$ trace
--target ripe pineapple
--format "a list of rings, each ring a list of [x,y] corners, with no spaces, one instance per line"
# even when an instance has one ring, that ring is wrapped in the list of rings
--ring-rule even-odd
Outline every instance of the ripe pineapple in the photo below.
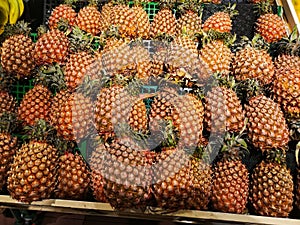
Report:
[[[55,189],[55,197],[63,199],[82,200],[86,199],[89,190],[90,182],[90,173],[87,164],[84,160],[82,156],[77,152],[73,153],[67,151],[59,157],[59,163],[57,173],[57,185]]]
[[[259,215],[265,216],[280,217],[288,217],[290,212],[293,208],[293,188],[293,179],[290,171],[286,165],[286,151],[279,149],[274,150],[268,150],[266,154],[265,159],[256,166],[251,176],[250,191],[250,201],[255,211]]]
[[[287,66],[276,70],[272,86],[272,97],[282,108],[285,115],[289,118],[300,119],[300,95],[299,91],[300,85],[300,66],[299,68],[292,66]]]
[[[103,189],[108,201],[113,208],[117,210],[135,210],[144,211],[151,198],[151,189],[150,189],[152,180],[151,167],[153,163],[152,160],[152,155],[150,151],[137,143],[133,137],[122,133],[122,134],[117,137],[110,143],[106,143],[107,152],[104,156],[102,173],[103,175]]]
[[[211,201],[213,209],[218,211],[230,213],[237,213],[241,214],[246,212],[247,208],[249,188],[249,173],[246,167],[242,162],[241,153],[242,149],[247,147],[240,144],[242,140],[242,130],[237,136],[233,135],[229,132],[225,134],[221,151],[221,157],[214,166],[213,173],[213,177],[212,194]]]
[[[60,31],[57,29],[47,30],[44,34],[43,32],[45,31],[39,31],[42,33],[39,37],[35,45],[34,51],[33,52],[33,56],[37,65],[51,64],[56,63],[61,64],[65,64],[66,61],[69,54],[69,47],[70,43],[68,38],[64,32]],[[44,29],[41,26],[40,30]]]
[[[97,97],[97,101],[95,105],[95,125],[99,135],[105,139],[109,137],[115,136],[117,131],[116,129],[118,124],[125,123],[129,124],[133,130],[143,132],[141,133],[146,133],[148,129],[147,109],[142,96],[141,98],[125,86],[128,84],[119,84],[116,82],[109,86],[101,89]]]
[[[221,85],[222,86],[215,86],[206,94],[204,102],[205,109],[204,114],[205,130],[212,133],[233,132],[240,132],[244,126],[245,113],[242,106],[241,102],[238,97],[236,93],[232,88]]]
[[[260,15],[257,20],[255,26],[255,31],[261,35],[264,39],[265,41],[269,43],[276,42],[280,40],[284,37],[287,37],[286,25],[282,18],[278,15],[273,13],[272,10],[272,4],[267,0],[268,1],[263,1],[259,3],[258,3],[257,7]]]
[[[75,25],[79,27],[80,29],[89,33],[95,36],[100,34],[100,33],[105,26],[103,25],[102,24],[102,16],[98,8],[97,3],[98,5],[98,0],[89,0],[89,4],[80,9],[75,20]]]
[[[137,38],[145,39],[149,39],[150,35],[150,22],[149,17],[146,11],[144,10],[143,5],[147,3],[147,1],[143,0],[137,0],[133,1],[134,4],[131,10],[133,12],[137,28]]]
[[[199,57],[201,61],[207,65],[212,73],[219,73],[224,75],[225,76],[229,75],[230,71],[230,67],[232,62],[233,54],[230,49],[231,43],[235,41],[233,37],[229,42],[224,39],[220,38],[219,40],[218,35],[218,34],[210,31],[207,35],[209,35],[207,37],[202,39],[203,44],[202,45],[201,49],[199,51]]]
[[[10,78],[12,77],[7,76],[2,69],[2,67],[0,64],[0,116],[4,113],[16,113],[17,107],[17,102],[15,98],[10,92],[11,87],[13,79]]]
[[[77,14],[72,4],[76,3],[77,0],[63,0],[65,1],[61,4],[60,4],[53,9],[50,16],[48,20],[48,25],[50,29],[54,29],[58,28],[58,24],[60,20],[66,20],[70,26],[73,26],[75,23],[75,21]]]
[[[229,6],[224,8],[224,10],[222,11],[216,12],[212,15],[205,21],[204,22],[202,26],[203,31],[207,32],[210,30],[214,30],[223,33],[230,33],[232,29],[232,17],[238,14],[238,12],[239,11],[235,10],[236,4],[233,4],[232,7],[229,3]]]
[[[9,192],[12,198],[22,202],[30,203],[32,202],[51,198],[55,188],[58,157],[57,149],[51,144],[51,137],[53,134],[53,130],[44,120],[40,120],[32,127],[26,127],[28,129],[29,142],[24,142],[20,149],[16,153],[8,175],[7,186]]]
[[[175,36],[177,32],[176,30],[177,24],[176,18],[175,17],[171,9],[174,3],[174,0],[163,0],[165,1],[160,1],[160,9],[157,14],[156,13],[154,17],[150,27],[150,36],[151,38],[155,38],[162,35]]]
[[[200,5],[198,0],[188,0],[183,3],[179,6],[181,15],[179,19],[177,21],[177,34],[179,35],[183,33],[189,35],[193,36],[196,34],[201,32],[201,28],[202,24],[201,17],[198,15],[200,10],[201,10]]]
[[[5,40],[2,44],[1,53],[1,64],[5,72],[10,76],[14,76],[18,78],[18,79],[23,78],[27,78],[31,76],[31,71],[35,68],[34,55],[33,51],[35,46],[32,40],[29,36],[31,30],[28,26],[28,24],[23,21],[17,23],[8,27],[6,33],[7,36]]]
[[[36,83],[33,88],[26,92],[22,99],[18,108],[18,119],[22,121],[23,125],[31,125],[31,126],[35,124],[37,120],[42,119],[48,122],[49,122],[50,118],[49,119],[49,114],[51,103],[52,94],[47,85],[48,85],[46,81],[46,83],[41,80],[40,81],[38,76],[35,81]],[[45,67],[40,67],[40,71],[41,73],[44,68]]]
[[[133,39],[137,37],[138,37],[138,28],[139,26],[138,21],[136,16],[141,16],[134,11],[134,10],[130,9],[128,5],[127,6],[127,1],[121,0],[117,0],[116,2],[117,4],[112,8],[111,21],[111,25],[115,27],[118,31],[119,35],[123,38],[128,38]]]
[[[102,141],[96,140],[96,144],[95,148],[93,148],[92,154],[89,160],[89,164],[91,169],[91,186],[93,193],[94,198],[98,201],[101,202],[107,202],[106,195],[105,197],[103,186],[103,173],[102,175],[103,167],[103,161],[106,151],[107,151],[105,145]]]
[[[17,128],[16,119],[16,114],[5,113],[0,116],[0,171],[0,189],[1,191],[6,184],[7,177],[7,173],[9,170],[15,154],[19,146],[18,145],[18,138],[11,133],[15,131],[15,128]]]
[[[287,124],[283,113],[280,108],[279,104],[278,104],[271,99],[262,94],[259,94],[250,98],[249,102],[245,106],[246,116],[248,119],[247,128],[247,132],[249,139],[255,148],[259,149],[263,152],[268,149],[279,148],[283,148],[287,147],[289,140],[289,132]]]
[[[296,197],[295,201],[295,205],[299,210],[300,208],[300,177],[299,160],[299,154],[300,146],[300,142],[298,142],[296,146],[295,152],[296,156],[294,157],[296,157],[296,161],[298,165],[297,174],[297,176],[295,182],[296,182],[295,185],[295,197]]]
[[[300,57],[295,55],[286,54],[282,53],[284,54],[281,54],[275,58],[274,63],[275,68],[280,70],[281,69],[288,67],[296,68],[300,69]]]
[[[270,55],[265,48],[263,43],[261,43],[260,35],[255,35],[251,41],[246,38],[241,41],[243,47],[237,49],[234,56],[232,60],[232,73],[236,79],[236,80],[241,81],[254,78],[259,80],[262,85],[266,85],[272,82],[275,70],[274,64]]]

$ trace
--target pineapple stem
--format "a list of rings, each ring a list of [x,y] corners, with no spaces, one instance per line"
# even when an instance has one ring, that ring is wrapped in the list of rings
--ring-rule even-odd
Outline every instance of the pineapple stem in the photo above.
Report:
[[[18,121],[17,116],[16,114],[12,113],[8,113],[4,112],[6,113],[1,114],[0,119],[0,132],[11,133],[13,133],[18,127],[19,124],[20,126],[20,121]]]
[[[265,160],[268,162],[273,162],[284,165],[285,163],[286,165],[286,150],[284,149],[270,149],[266,151],[265,152]]]
[[[49,123],[44,120],[41,119],[36,121],[35,125],[31,126],[25,126],[24,128],[25,134],[23,137],[24,140],[29,139],[29,140],[44,141],[49,143],[53,143],[54,140],[55,142],[56,137],[55,132],[55,128],[50,125]]]

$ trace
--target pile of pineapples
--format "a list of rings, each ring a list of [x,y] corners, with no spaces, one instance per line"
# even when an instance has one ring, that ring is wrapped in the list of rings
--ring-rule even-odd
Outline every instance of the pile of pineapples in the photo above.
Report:
[[[0,189],[8,191],[12,198],[26,203],[53,198],[107,202],[117,210],[131,210],[161,212],[184,209],[209,210],[233,213],[244,213],[287,218],[293,210],[300,209],[300,175],[293,173],[287,159],[288,152],[297,155],[299,150],[300,98],[300,38],[295,29],[288,37],[285,24],[281,17],[273,13],[271,3],[254,0],[247,3],[257,6],[257,21],[253,26],[254,38],[238,37],[232,33],[232,21],[237,13],[235,5],[225,4],[223,9],[202,21],[201,14],[208,4],[221,4],[221,1],[208,1],[188,0],[177,2],[170,0],[160,1],[158,12],[151,21],[144,9],[148,3],[136,0],[130,4],[125,1],[110,1],[100,6],[95,0],[77,10],[72,7],[74,0],[67,0],[52,11],[47,23],[39,28],[36,42],[31,41],[29,25],[21,21],[13,26],[8,26],[2,37],[1,51],[0,118]],[[10,91],[15,84],[19,85],[32,78],[34,85],[19,102]],[[85,159],[77,148],[83,141],[90,154]],[[156,85],[156,91],[152,93],[143,92],[148,85]],[[143,40],[151,40],[151,48],[146,48]],[[253,156],[257,156],[254,164],[249,163]]]

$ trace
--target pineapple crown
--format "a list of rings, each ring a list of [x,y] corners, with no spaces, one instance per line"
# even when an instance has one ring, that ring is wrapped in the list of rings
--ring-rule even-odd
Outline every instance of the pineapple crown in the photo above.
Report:
[[[91,6],[96,6],[97,7],[100,1],[101,0],[88,0],[88,5]]]
[[[221,11],[225,13],[228,13],[230,17],[231,18],[232,18],[240,13],[236,10],[236,3],[233,4],[229,3],[228,6],[224,5],[222,10]]]
[[[5,39],[11,36],[15,35],[22,34],[26,36],[29,36],[31,31],[31,26],[30,28],[29,23],[24,21],[25,20],[21,20],[14,24],[11,24],[7,23],[4,28],[4,33],[0,36]]]
[[[181,14],[183,14],[189,11],[191,11],[196,13],[198,14],[199,12],[201,16],[203,9],[202,1],[198,0],[185,0],[183,3],[178,6],[178,9]]]
[[[274,57],[275,57],[281,54],[287,54],[291,55],[300,56],[300,35],[296,26],[295,26],[289,36],[287,37],[282,38],[281,40],[277,42],[271,43],[270,50],[270,51]]]
[[[233,44],[233,52],[236,52],[244,48],[248,47],[252,47],[256,49],[261,50],[269,51],[270,47],[270,44],[266,42],[262,36],[260,34],[256,33],[251,40],[246,36],[241,36],[240,41]]]
[[[284,149],[269,149],[264,152],[265,155],[264,156],[266,162],[273,163],[277,163],[282,165],[286,165],[286,150]]]
[[[211,90],[214,87],[224,87],[237,91],[237,84],[235,79],[234,76],[230,75],[225,75],[221,73],[213,73],[212,75],[207,82],[207,83],[203,88],[204,94]]]
[[[0,115],[0,132],[9,133],[13,133],[19,126],[21,124],[17,117],[18,116],[14,113],[9,113],[5,112]]]
[[[127,4],[131,1],[127,0],[113,0],[111,1],[113,5],[129,5]]]
[[[288,123],[290,134],[291,140],[295,141],[299,141],[300,139],[300,116],[299,116],[296,118],[289,118],[289,116],[286,116]]]
[[[25,133],[22,138],[25,140],[32,140],[45,142],[51,144],[54,142],[57,137],[56,136],[56,132],[54,127],[49,124],[49,123],[42,119],[38,119],[34,125],[29,125],[24,127],[24,131]]]
[[[147,0],[134,0],[132,2],[134,7],[135,6],[143,6],[149,3],[149,1]]]
[[[77,4],[78,0],[64,0],[63,3],[63,4],[68,5],[73,7],[76,2]]]
[[[85,51],[90,53],[94,53],[94,48],[96,44],[96,37],[91,34],[86,32],[82,30],[77,26],[75,26],[70,34],[70,48],[72,52]]]
[[[201,38],[201,42],[202,46],[203,46],[215,40],[219,40],[223,41],[224,44],[229,47],[233,45],[235,43],[236,39],[236,34],[232,34],[227,32],[219,32],[213,29],[210,29],[210,30],[206,32],[202,30],[201,34],[199,34],[199,38]]]
[[[54,138],[51,144],[57,149],[58,149],[60,154],[65,154],[71,152],[71,153],[75,153],[78,149],[77,150],[77,145],[75,141],[68,141],[60,137],[55,137],[57,138]]]
[[[161,134],[163,138],[163,140],[160,145],[161,148],[166,147],[176,147],[179,140],[179,135],[178,130],[174,125],[172,121],[173,120],[164,120],[160,121],[157,128]]]
[[[269,13],[273,13],[273,7],[272,9],[273,3],[269,0],[262,0],[264,1],[260,1],[260,2],[255,4],[254,8],[254,12],[259,15],[267,14]]]
[[[54,93],[57,91],[67,88],[64,77],[64,74],[62,69],[59,64],[56,64],[52,65],[43,65],[38,68],[37,73],[35,76],[34,83],[35,84],[41,84],[48,88]]]
[[[175,6],[176,0],[161,0],[163,1],[159,1],[159,5],[160,9],[171,9]]]

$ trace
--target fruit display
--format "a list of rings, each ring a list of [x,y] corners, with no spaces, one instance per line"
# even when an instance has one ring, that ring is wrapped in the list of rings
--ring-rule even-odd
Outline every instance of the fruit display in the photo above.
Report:
[[[170,0],[151,2],[144,0],[112,0],[108,1],[92,0],[63,0],[53,7],[46,23],[32,31],[28,22],[18,19],[23,9],[19,0],[10,0],[0,3],[0,22],[3,32],[0,36],[1,45],[0,94],[0,190],[15,200],[25,204],[48,199],[59,199],[107,203],[117,212],[162,213],[183,210],[194,210],[300,219],[300,203],[298,154],[300,139],[300,36],[297,28],[287,31],[286,22],[280,14],[275,3],[267,0],[242,2],[187,0],[182,1]]]

